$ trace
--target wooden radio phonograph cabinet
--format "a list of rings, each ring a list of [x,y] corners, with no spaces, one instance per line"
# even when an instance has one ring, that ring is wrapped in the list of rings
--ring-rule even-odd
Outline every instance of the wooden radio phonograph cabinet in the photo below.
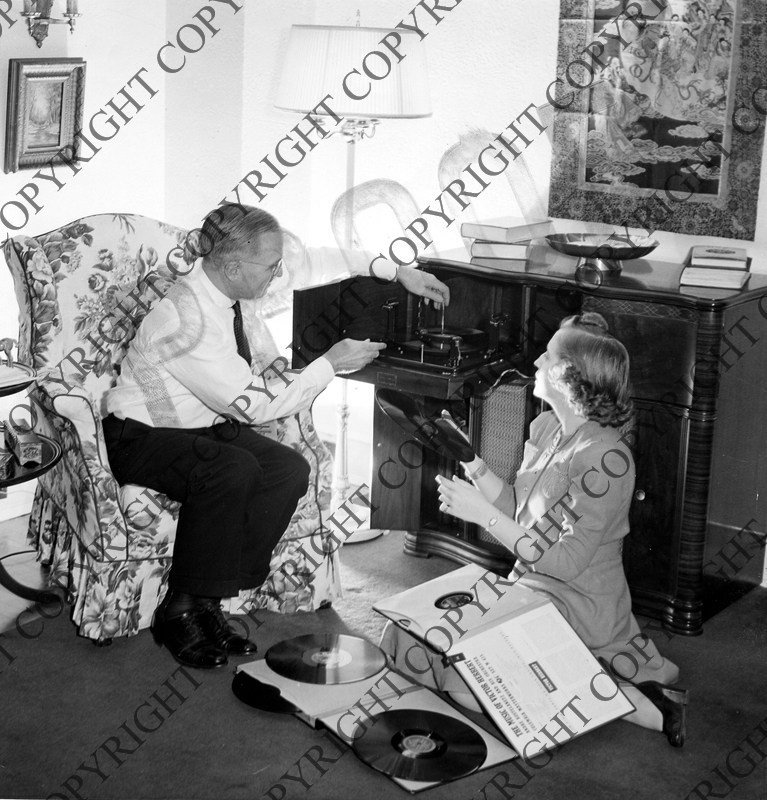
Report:
[[[588,309],[600,312],[631,355],[631,377],[637,414],[634,431],[637,480],[630,516],[631,530],[624,543],[624,564],[636,612],[661,620],[668,629],[681,634],[699,634],[703,620],[760,582],[767,515],[767,275],[752,274],[742,291],[700,289],[679,291],[680,265],[643,259],[625,262],[620,273],[576,275],[576,259],[535,245],[527,262],[472,259],[459,252],[452,258],[421,258],[418,265],[449,285],[452,298],[443,322],[440,313],[396,284],[382,284],[370,277],[357,277],[295,292],[293,366],[301,368],[344,337],[385,341],[388,346],[374,363],[348,377],[417,396],[430,414],[446,408],[468,425],[473,445],[496,473],[511,481],[520,462],[530,420],[541,410],[526,379],[562,318]],[[514,559],[485,531],[439,512],[435,475],[455,473],[461,466],[422,448],[375,405],[373,468],[371,480],[372,527],[406,530],[405,552],[417,555],[439,554],[464,563],[472,562],[506,573]],[[739,534],[746,526],[754,535]]]

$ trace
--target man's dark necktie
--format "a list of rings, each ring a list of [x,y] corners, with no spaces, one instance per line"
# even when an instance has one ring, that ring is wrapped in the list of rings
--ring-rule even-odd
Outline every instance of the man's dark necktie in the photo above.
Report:
[[[233,304],[234,314],[234,332],[238,353],[247,362],[250,367],[251,364],[251,353],[246,335],[244,331],[242,315],[239,300]]]

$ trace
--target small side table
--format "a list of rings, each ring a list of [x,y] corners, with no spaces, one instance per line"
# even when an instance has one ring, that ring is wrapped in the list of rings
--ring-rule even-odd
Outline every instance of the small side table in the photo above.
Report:
[[[26,467],[14,462],[12,473],[7,479],[0,479],[0,488],[22,483],[36,478],[51,469],[62,457],[62,449],[58,443],[48,437],[38,434],[42,442],[42,460],[40,464]],[[47,589],[39,590],[22,585],[11,576],[0,558],[0,584],[14,594],[28,600],[37,601],[41,603],[48,603],[60,601],[60,596],[55,592]],[[17,383],[0,387],[0,397],[21,391],[35,381],[36,374],[34,368],[18,363],[12,363],[14,367],[28,374]],[[0,424],[0,435],[4,435],[4,426]]]

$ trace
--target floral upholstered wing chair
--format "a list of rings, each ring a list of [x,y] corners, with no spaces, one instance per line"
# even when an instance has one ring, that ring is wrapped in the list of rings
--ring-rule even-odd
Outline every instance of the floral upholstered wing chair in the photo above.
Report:
[[[104,644],[116,636],[132,635],[151,624],[152,614],[165,593],[180,505],[159,492],[133,485],[119,486],[110,472],[101,423],[105,394],[116,379],[123,357],[140,321],[177,278],[195,267],[182,256],[185,231],[139,215],[103,214],[84,218],[35,238],[19,236],[5,242],[4,253],[13,277],[20,313],[19,360],[36,368],[39,378],[29,393],[35,429],[60,443],[65,453],[58,465],[39,479],[27,533],[48,571],[49,583],[65,588],[73,604],[72,617],[82,635]],[[338,555],[328,531],[322,527],[321,514],[329,506],[332,465],[330,454],[315,432],[310,411],[255,427],[259,431],[300,451],[311,465],[310,486],[272,556],[269,576],[262,586],[230,600],[229,611],[243,613],[262,608],[280,612],[312,611],[340,597]],[[243,303],[244,319],[254,357],[254,372],[259,372],[278,355],[274,342],[255,305]]]

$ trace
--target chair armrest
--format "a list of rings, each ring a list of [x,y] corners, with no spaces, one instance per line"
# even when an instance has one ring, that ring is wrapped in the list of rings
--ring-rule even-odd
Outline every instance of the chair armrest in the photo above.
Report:
[[[119,501],[120,488],[109,468],[100,417],[90,394],[82,387],[74,386],[68,390],[60,383],[42,373],[30,395],[33,406],[34,429],[55,440],[63,448],[62,460],[51,470],[40,477],[40,483],[65,514],[70,525],[80,540],[97,560],[112,560],[125,557],[127,550],[127,527]]]

